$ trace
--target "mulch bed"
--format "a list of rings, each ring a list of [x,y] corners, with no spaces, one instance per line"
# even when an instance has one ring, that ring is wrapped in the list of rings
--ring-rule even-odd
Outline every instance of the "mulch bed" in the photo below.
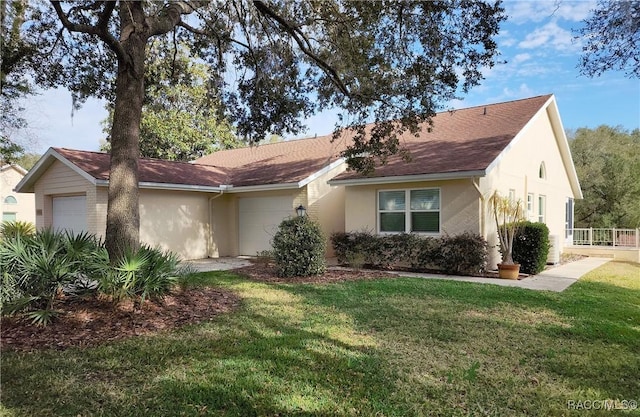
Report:
[[[249,279],[256,281],[271,283],[306,283],[317,284],[376,279],[386,277],[398,277],[397,275],[382,271],[365,270],[333,269],[328,269],[324,274],[316,276],[280,278],[276,275],[275,268],[272,264],[263,264],[258,263],[237,269],[232,272],[245,276]]]
[[[60,300],[56,307],[61,313],[54,321],[45,327],[33,325],[28,319],[21,317],[3,317],[0,324],[1,350],[14,350],[27,351],[45,349],[63,350],[72,347],[82,347],[95,346],[107,342],[139,335],[147,335],[189,324],[205,321],[223,313],[231,311],[241,304],[239,297],[232,293],[221,289],[204,287],[177,290],[166,297],[160,302],[145,301],[142,309],[134,311],[132,303],[125,303],[115,306],[110,302],[93,297],[89,298],[67,297]]]

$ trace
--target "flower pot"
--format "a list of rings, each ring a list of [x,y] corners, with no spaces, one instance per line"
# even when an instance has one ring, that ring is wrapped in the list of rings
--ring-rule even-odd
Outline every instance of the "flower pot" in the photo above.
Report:
[[[498,264],[499,277],[505,279],[518,279],[519,274],[520,264]]]

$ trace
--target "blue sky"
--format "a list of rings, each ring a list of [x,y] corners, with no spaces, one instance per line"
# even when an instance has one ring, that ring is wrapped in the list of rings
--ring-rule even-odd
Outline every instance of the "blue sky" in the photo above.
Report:
[[[447,108],[459,108],[523,98],[550,93],[555,94],[562,119],[565,128],[594,127],[604,124],[631,129],[640,128],[640,80],[626,78],[622,72],[610,72],[598,78],[591,79],[580,75],[577,68],[582,43],[573,39],[572,28],[577,28],[595,5],[595,1],[551,1],[507,1],[505,5],[509,19],[503,25],[497,41],[501,56],[508,63],[498,65],[484,72],[485,78],[481,85],[474,88],[461,100],[452,101]],[[106,116],[103,103],[97,100],[90,100],[72,116],[71,98],[69,92],[60,89],[42,92],[25,103],[27,119],[31,125],[27,133],[30,151],[42,153],[51,146],[90,150],[99,150],[99,140],[103,137],[101,122]],[[303,137],[327,134],[332,131],[336,114],[328,112],[312,117],[307,121],[308,131]]]

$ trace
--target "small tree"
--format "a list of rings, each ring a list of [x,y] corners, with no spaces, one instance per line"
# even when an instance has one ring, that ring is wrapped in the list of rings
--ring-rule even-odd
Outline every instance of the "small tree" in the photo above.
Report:
[[[520,200],[515,201],[506,196],[501,196],[496,190],[489,200],[489,206],[496,222],[497,230],[502,258],[502,265],[515,265],[512,255],[514,238],[520,226],[523,216],[522,204]]]
[[[273,239],[273,250],[277,276],[283,277],[321,275],[326,269],[325,250],[325,238],[318,223],[306,216],[284,219]]]

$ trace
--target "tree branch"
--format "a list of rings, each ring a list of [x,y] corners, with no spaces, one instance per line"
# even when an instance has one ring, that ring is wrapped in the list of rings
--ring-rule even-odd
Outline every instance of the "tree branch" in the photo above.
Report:
[[[124,49],[118,40],[108,32],[108,21],[115,6],[115,2],[106,2],[105,9],[100,15],[98,26],[94,26],[85,24],[79,24],[71,22],[63,11],[59,0],[51,0],[51,3],[64,28],[71,32],[83,33],[99,37],[116,55],[119,60],[128,60],[127,55]]]
[[[334,84],[345,96],[350,97],[351,95],[348,89],[343,83],[335,69],[324,60],[313,53],[311,44],[305,34],[299,29],[272,10],[262,0],[254,0],[253,3],[256,8],[263,16],[272,19],[280,25],[284,31],[288,33],[295,41],[302,52],[316,63],[329,77]]]
[[[192,13],[196,8],[201,7],[203,2],[191,2],[179,1],[166,4],[162,11],[157,16],[146,18],[146,23],[149,29],[148,36],[150,37],[167,33],[172,30],[181,23],[181,15],[185,14],[186,15]]]

